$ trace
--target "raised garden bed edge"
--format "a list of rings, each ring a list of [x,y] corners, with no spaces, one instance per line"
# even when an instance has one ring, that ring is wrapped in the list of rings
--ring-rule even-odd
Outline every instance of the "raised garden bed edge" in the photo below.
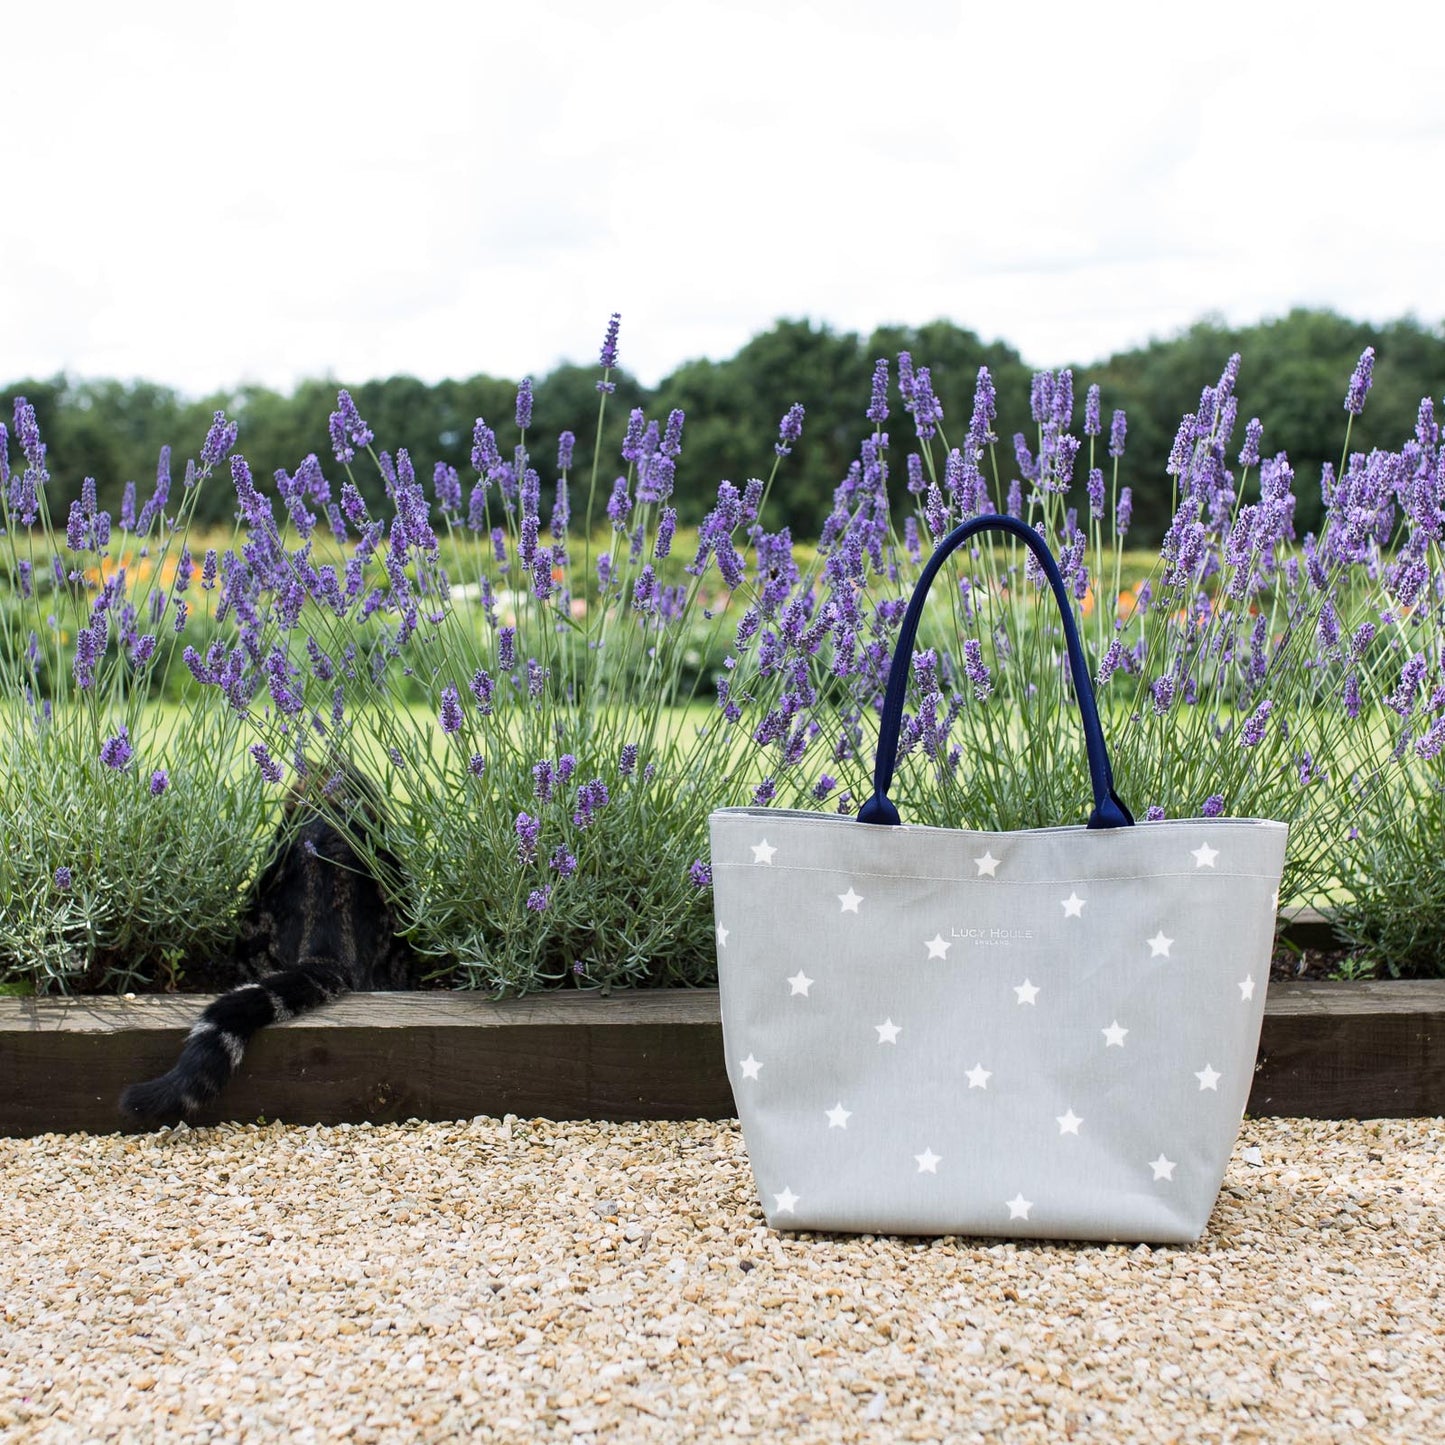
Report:
[[[258,1034],[230,1087],[197,1124],[263,1119],[308,1124],[466,1118],[478,1115],[621,1120],[731,1117],[735,1112],[724,1061],[716,990],[654,990],[612,994],[565,993],[498,1001],[468,993],[359,994]],[[1445,980],[1347,983],[1271,983],[1249,1111],[1255,1114],[1326,1118],[1431,1117],[1445,1114]],[[124,1085],[168,1069],[206,998],[197,994],[134,998],[0,999],[0,1136],[28,1136],[51,1132],[111,1132],[124,1128],[115,1103]]]

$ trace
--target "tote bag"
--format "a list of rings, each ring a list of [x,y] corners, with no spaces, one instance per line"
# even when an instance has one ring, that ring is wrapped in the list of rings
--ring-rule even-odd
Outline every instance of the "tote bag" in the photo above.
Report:
[[[922,573],[901,627],[882,712],[873,793],[856,818],[765,808],[719,808],[710,817],[719,985],[727,1069],[766,1220],[779,1229],[1191,1243],[1205,1230],[1247,1102],[1259,1038],[1288,829],[1268,820],[1205,818],[1137,824],[1116,794],[1088,668],[1060,571],[1038,534],[1014,518],[986,515],[963,524],[942,541]],[[1094,796],[1088,823],[1005,833],[904,825],[889,798],[910,660],[927,591],[945,557],[986,528],[1019,536],[1042,564],[1062,615]]]

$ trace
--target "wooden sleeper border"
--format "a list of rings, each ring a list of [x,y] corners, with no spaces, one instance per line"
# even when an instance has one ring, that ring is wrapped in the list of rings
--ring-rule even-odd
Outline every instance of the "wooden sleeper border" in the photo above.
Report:
[[[613,994],[564,993],[500,1001],[463,993],[370,994],[347,997],[316,1013],[261,1031],[223,1097],[194,1122],[259,1119],[318,1124],[466,1118],[478,1115],[623,1120],[731,1117],[735,1112],[724,1061],[716,990],[657,990]],[[1250,1113],[1323,1118],[1432,1117],[1445,1114],[1445,980],[1356,983],[1274,983],[1269,990]],[[124,1085],[170,1068],[206,997],[181,995],[134,998],[0,999],[0,1136],[123,1129],[115,1103]]]

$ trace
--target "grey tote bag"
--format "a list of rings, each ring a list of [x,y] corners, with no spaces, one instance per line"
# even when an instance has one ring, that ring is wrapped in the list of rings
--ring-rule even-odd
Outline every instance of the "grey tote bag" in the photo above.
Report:
[[[1287,830],[1281,822],[1218,818],[1136,824],[1116,794],[1082,646],[1059,570],[1036,532],[1013,518],[986,515],[955,528],[927,563],[901,628],[882,715],[873,795],[856,818],[761,808],[720,808],[710,818],[718,963],[727,1070],[766,1219],[780,1229],[1192,1243],[1205,1229],[1246,1107],[1258,1044]],[[928,588],[947,554],[985,528],[1014,533],[1038,555],[1062,612],[1095,798],[1089,824],[990,834],[903,825],[889,797],[912,646]]]

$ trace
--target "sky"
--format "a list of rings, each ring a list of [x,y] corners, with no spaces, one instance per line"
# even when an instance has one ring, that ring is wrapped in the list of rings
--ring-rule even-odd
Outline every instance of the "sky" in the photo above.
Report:
[[[594,362],[611,312],[622,313],[621,364],[649,386],[688,358],[724,358],[783,316],[857,332],[944,319],[1013,345],[1035,366],[1087,363],[1214,316],[1241,325],[1310,305],[1376,323],[1408,314],[1433,327],[1445,321],[1445,6],[1380,0],[1361,6],[1218,0],[1206,7],[1160,3],[857,3],[853,0],[596,0],[180,3],[53,0],[6,8],[5,207],[0,229],[0,383],[32,376],[147,378],[193,396],[250,383],[288,390],[302,378],[541,376],[561,361]]]

